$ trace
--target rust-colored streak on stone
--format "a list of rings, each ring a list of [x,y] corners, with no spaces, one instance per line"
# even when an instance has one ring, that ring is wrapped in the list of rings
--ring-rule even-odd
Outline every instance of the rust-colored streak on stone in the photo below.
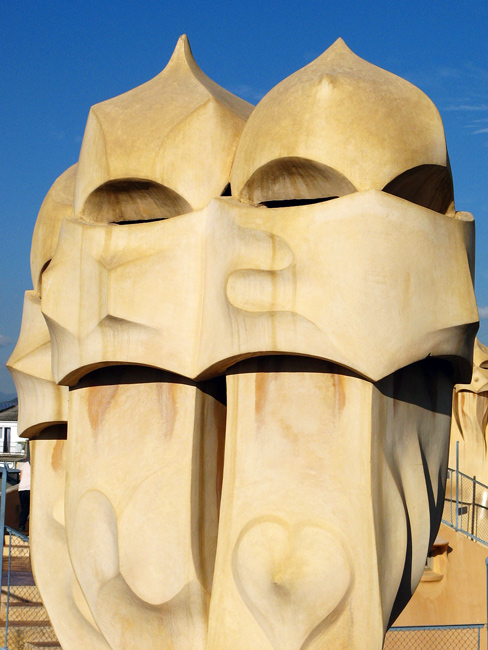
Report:
[[[458,394],[458,416],[461,427],[461,433],[463,432],[463,428],[467,426],[467,418],[466,399],[467,393],[461,390]]]
[[[333,384],[335,395],[335,404],[337,412],[341,413],[345,407],[346,401],[346,395],[345,391],[344,386],[343,376],[339,374],[333,374],[332,377]]]
[[[89,421],[93,434],[97,436],[101,425],[113,401],[118,390],[118,385],[110,385],[108,386],[104,386],[90,387],[88,390],[88,397],[87,401]]]
[[[263,411],[266,405],[269,382],[270,377],[268,373],[257,373],[255,381],[255,397],[256,413],[256,417],[259,418],[263,415]]]
[[[55,444],[53,450],[51,460],[51,466],[54,472],[57,472],[63,469],[64,461],[63,463],[64,440],[58,440]]]

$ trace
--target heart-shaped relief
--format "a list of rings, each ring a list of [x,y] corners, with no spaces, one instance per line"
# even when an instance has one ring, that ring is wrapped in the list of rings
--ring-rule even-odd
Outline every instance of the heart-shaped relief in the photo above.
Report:
[[[344,609],[352,579],[351,565],[343,542],[319,523],[307,521],[292,525],[277,517],[260,517],[248,523],[239,536],[233,554],[233,576],[240,594],[249,609],[267,635],[275,650],[304,650],[307,642],[319,626],[324,626]]]

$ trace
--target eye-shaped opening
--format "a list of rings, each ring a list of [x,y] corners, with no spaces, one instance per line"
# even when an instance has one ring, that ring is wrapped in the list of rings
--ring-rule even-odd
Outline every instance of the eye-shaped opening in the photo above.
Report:
[[[82,218],[93,223],[113,223],[123,225],[168,219],[192,211],[192,207],[183,197],[173,190],[167,187],[151,181],[135,179],[125,179],[107,182],[91,193],[85,203],[82,214]]]
[[[296,157],[286,157],[269,162],[254,172],[241,191],[240,198],[254,204],[259,204],[269,207],[285,207],[303,205],[326,201],[356,192],[356,188],[346,177],[339,172],[325,165],[308,159]]]
[[[438,165],[422,165],[406,171],[394,179],[384,187],[383,191],[439,213],[454,216],[455,212],[453,183],[450,168]]]

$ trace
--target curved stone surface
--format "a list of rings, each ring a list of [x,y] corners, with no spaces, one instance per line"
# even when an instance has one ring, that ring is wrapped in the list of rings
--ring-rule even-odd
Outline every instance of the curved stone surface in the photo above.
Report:
[[[474,364],[472,378],[470,384],[459,384],[455,386],[453,401],[453,413],[451,434],[450,467],[456,468],[456,446],[459,442],[459,467],[462,472],[477,479],[481,483],[488,485],[488,468],[487,464],[488,452],[488,348],[476,338],[474,348]]]
[[[94,650],[110,650],[110,647],[98,629],[75,576],[69,555],[67,544],[64,512],[66,477],[66,452],[67,444],[65,440],[31,440],[30,445],[32,471],[31,494],[32,492],[30,531],[31,539],[43,541],[31,544],[32,566],[35,580],[57,636],[64,650],[77,650],[83,648]]]
[[[382,190],[405,172],[422,167],[421,176],[435,168],[439,174],[427,174],[430,184],[435,183],[433,194],[445,195],[444,201],[436,202],[442,206],[441,213],[453,208],[453,191],[442,122],[436,107],[426,95],[410,83],[357,57],[340,38],[318,58],[277,85],[260,101],[246,125],[239,143],[232,174],[232,190],[236,196],[254,203],[282,199],[304,199],[340,196],[356,191],[372,189]],[[404,186],[402,194],[409,191]]]
[[[37,218],[32,240],[31,255],[31,272],[34,289],[41,295],[41,279],[42,273],[48,265],[55,251],[62,222],[66,218],[73,217],[73,195],[77,164],[69,168],[55,181],[44,200]]]
[[[122,95],[93,106],[89,114],[79,160],[74,197],[75,214],[87,220],[97,222],[143,220],[168,217],[202,208],[214,197],[220,195],[229,181],[232,162],[239,137],[252,106],[219,86],[203,73],[194,60],[186,36],[182,36],[167,67],[152,80]]]
[[[41,300],[35,291],[27,291],[25,295],[21,331],[15,348],[8,362],[7,366],[13,377],[19,400],[19,413],[18,428],[19,434],[28,437],[36,436],[49,427],[51,437],[65,436],[65,427],[68,417],[68,387],[55,384],[51,368],[51,340],[46,323],[41,312]],[[56,431],[52,428],[57,425],[64,425]]]

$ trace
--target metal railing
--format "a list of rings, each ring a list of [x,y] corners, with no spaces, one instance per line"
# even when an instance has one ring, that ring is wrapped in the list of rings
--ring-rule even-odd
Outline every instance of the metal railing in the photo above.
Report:
[[[485,626],[484,624],[472,624],[470,625],[448,625],[413,627],[392,627],[385,636],[384,650],[480,650],[481,633]]]
[[[459,471],[459,442],[456,451],[456,469],[449,468],[446,487],[446,494],[442,518],[443,523],[466,535],[482,544],[488,546],[488,486],[478,481],[475,477],[471,477]]]
[[[17,531],[9,527],[5,527],[5,531],[8,536],[8,564],[6,574],[6,583],[2,593],[2,618],[5,622],[4,645],[0,650],[25,650],[36,647],[49,648],[60,647],[41,600],[40,595],[33,579],[30,561],[30,555],[29,538]],[[4,564],[7,558],[4,554],[3,560]]]
[[[18,404],[18,400],[16,397],[15,399],[9,400],[2,402],[0,402],[0,412]]]

